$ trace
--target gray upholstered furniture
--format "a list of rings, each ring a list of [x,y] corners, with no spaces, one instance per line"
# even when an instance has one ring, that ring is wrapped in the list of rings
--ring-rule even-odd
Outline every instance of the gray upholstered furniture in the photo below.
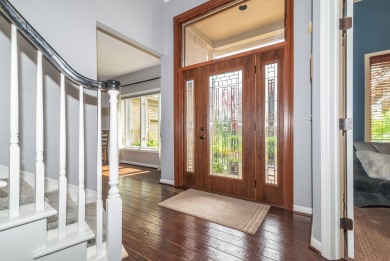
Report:
[[[358,142],[354,142],[354,204],[359,207],[376,206],[390,206],[390,181],[382,179],[374,178],[370,178],[367,174],[361,163],[356,155],[356,151],[369,151],[381,153],[388,154],[390,155],[390,143],[380,143]]]

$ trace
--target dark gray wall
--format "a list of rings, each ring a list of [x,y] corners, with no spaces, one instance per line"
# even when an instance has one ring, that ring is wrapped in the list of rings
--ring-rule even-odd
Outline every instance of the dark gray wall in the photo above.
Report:
[[[366,54],[390,49],[390,0],[365,0],[354,4],[354,52],[353,79],[354,85],[353,96],[354,108],[353,112],[354,116],[354,140],[364,141],[365,101],[365,75],[364,55]]]

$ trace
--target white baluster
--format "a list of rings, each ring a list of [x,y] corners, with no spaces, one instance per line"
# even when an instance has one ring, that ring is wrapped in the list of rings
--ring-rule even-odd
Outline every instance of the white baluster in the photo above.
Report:
[[[118,185],[119,183],[118,164],[118,143],[117,106],[118,101],[117,97],[120,91],[116,90],[110,90],[108,92],[110,96],[110,142],[109,151],[110,155],[109,168],[109,182],[110,188],[108,194],[108,198],[106,202],[107,210],[107,252],[108,260],[121,260],[122,227],[122,201],[120,197]]]
[[[19,127],[18,123],[19,119],[19,112],[18,107],[19,101],[19,97],[18,70],[18,59],[17,34],[17,29],[12,23],[11,42],[11,74],[10,107],[10,154],[9,177],[9,213],[10,217],[18,216],[19,212],[20,170],[20,149],[18,143]]]
[[[43,136],[44,138],[43,131],[43,82],[42,59],[42,53],[39,51],[37,51],[37,86],[36,109],[36,178],[35,182],[36,196],[35,207],[37,211],[44,209],[44,184],[45,168],[43,160]]]
[[[82,86],[80,86],[79,93],[79,182],[78,205],[78,231],[80,232],[84,231],[85,227],[85,190],[84,186],[85,178],[84,179],[85,171],[85,159],[84,150],[85,152],[84,145],[84,91]]]
[[[65,76],[61,73],[60,108],[60,160],[59,183],[59,200],[58,223],[58,229],[59,235],[58,235],[60,239],[66,237],[66,216],[67,194],[67,189],[66,166],[66,106],[65,101],[66,103],[65,90]]]
[[[99,90],[97,94],[98,103],[97,112],[97,151],[97,190],[96,213],[97,213],[96,220],[96,255],[101,256],[103,252],[103,212],[102,189],[102,139],[101,116],[101,91]]]

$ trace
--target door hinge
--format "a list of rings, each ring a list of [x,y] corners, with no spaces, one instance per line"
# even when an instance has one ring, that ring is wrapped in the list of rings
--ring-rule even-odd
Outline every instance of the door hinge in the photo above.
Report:
[[[256,65],[254,69],[255,71],[255,75],[257,71],[257,66]]]
[[[339,121],[339,130],[347,131],[348,130],[352,130],[353,126],[352,118],[340,118]]]
[[[352,28],[352,17],[347,17],[343,18],[340,18],[339,21],[339,29],[343,31],[347,30]]]
[[[352,219],[351,219],[344,217],[345,218],[340,218],[340,229],[345,230],[352,231],[353,229],[353,223]]]
[[[255,189],[257,187],[256,180],[254,180]]]

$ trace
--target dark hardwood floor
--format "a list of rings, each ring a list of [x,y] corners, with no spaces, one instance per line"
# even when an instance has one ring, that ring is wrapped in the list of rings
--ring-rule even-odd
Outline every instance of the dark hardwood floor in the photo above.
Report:
[[[309,244],[311,218],[292,213],[282,209],[272,207],[255,235],[252,235],[161,207],[156,204],[181,192],[182,191],[170,186],[159,184],[160,173],[154,169],[121,164],[120,168],[120,190],[123,202],[123,244],[130,256],[125,260],[220,260],[224,261],[235,260],[325,260],[307,248]],[[107,185],[103,189],[103,197],[107,196]],[[103,176],[103,184],[107,184],[107,176]],[[107,173],[107,168],[102,169]]]

